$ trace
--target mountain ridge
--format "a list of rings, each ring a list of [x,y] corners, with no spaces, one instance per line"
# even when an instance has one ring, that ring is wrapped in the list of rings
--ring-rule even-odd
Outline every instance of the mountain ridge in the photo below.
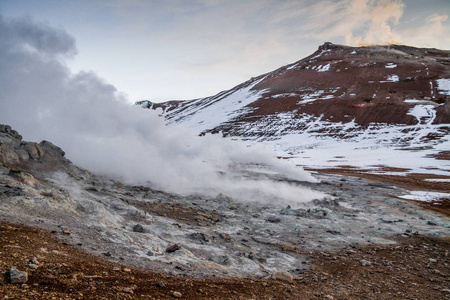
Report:
[[[168,125],[183,124],[201,135],[220,132],[225,136],[242,139],[250,142],[262,142],[277,152],[279,156],[295,158],[298,164],[316,168],[350,165],[361,167],[395,164],[390,166],[415,169],[403,159],[375,158],[361,162],[350,161],[348,155],[359,151],[358,157],[367,156],[370,150],[389,149],[391,157],[405,158],[406,149],[410,162],[421,158],[421,172],[430,172],[424,166],[441,169],[448,176],[450,168],[446,164],[422,160],[425,156],[434,156],[443,151],[450,149],[450,58],[450,51],[431,48],[418,48],[400,45],[353,47],[325,43],[315,52],[306,58],[253,78],[233,88],[210,97],[184,101],[172,101],[161,103],[142,101],[136,103],[145,108],[160,109]],[[336,160],[335,156],[345,158]],[[419,149],[424,151],[414,154]]]
[[[299,106],[295,101],[309,92],[300,89],[306,87],[314,91],[321,91],[321,87],[325,84],[329,85],[331,80],[334,84],[352,81],[347,76],[351,75],[355,76],[355,72],[342,75],[337,73],[343,73],[352,66],[344,66],[348,61],[348,54],[355,56],[349,60],[357,68],[369,67],[370,70],[358,71],[358,81],[352,82],[353,90],[357,84],[365,86],[375,80],[368,80],[364,85],[361,81],[361,76],[370,76],[387,77],[379,81],[377,85],[384,84],[384,87],[375,87],[384,95],[375,95],[369,92],[358,93],[358,102],[350,108],[369,108],[375,106],[391,106],[400,99],[420,97],[424,101],[430,101],[437,104],[446,104],[450,99],[448,94],[438,93],[439,87],[432,85],[427,94],[425,80],[434,80],[441,77],[450,77],[450,51],[440,50],[432,48],[417,48],[401,45],[354,47],[338,45],[327,42],[319,47],[317,51],[301,60],[253,78],[239,85],[210,97],[188,100],[153,103],[147,100],[136,102],[141,105],[148,108],[162,108],[165,116],[168,121],[180,122],[177,116],[182,114],[188,107],[195,105],[200,101],[206,102],[210,99],[219,100],[231,92],[242,89],[258,80],[264,79],[252,88],[255,92],[270,89],[264,95],[249,107],[256,108],[253,113],[244,117],[252,117],[260,115],[272,114],[277,111],[268,103],[262,101],[276,96],[285,98],[283,102],[277,101],[276,105],[280,106],[278,111],[289,111]],[[420,62],[423,70],[414,68],[413,73],[427,73],[414,76],[403,75],[401,79],[397,74],[389,74],[390,70],[399,68],[392,61],[400,61],[409,67]],[[392,117],[381,114],[369,118],[366,113],[355,113],[357,123],[361,125],[367,125],[371,122],[396,123]],[[329,86],[327,91],[321,93],[322,100],[342,98],[343,91],[332,93],[333,89]],[[440,109],[435,123],[450,123],[450,115],[447,109]],[[401,120],[403,124],[410,125],[414,124],[415,120],[412,116],[404,116]],[[309,107],[305,105],[301,105],[306,112],[318,114],[317,107]],[[325,74],[330,71],[330,63],[335,71],[333,77],[339,75],[339,78],[330,78]],[[308,70],[307,76],[297,77],[294,71],[303,71]],[[394,85],[399,86],[403,95],[395,95],[399,91],[388,89]],[[389,70],[382,74],[375,67],[381,67],[384,61],[384,68]],[[379,101],[383,96],[394,101],[385,102]],[[331,112],[324,111],[326,118],[332,117]],[[350,87],[339,87],[349,90],[346,95],[352,94]],[[425,65],[425,61],[432,66],[432,70]],[[405,109],[398,108],[405,115]],[[210,132],[218,131],[210,128]],[[407,87],[411,92],[404,91]],[[376,99],[380,103],[373,103]],[[328,62],[323,66],[322,62]],[[291,95],[283,95],[291,92]],[[403,89],[402,85],[408,86]]]

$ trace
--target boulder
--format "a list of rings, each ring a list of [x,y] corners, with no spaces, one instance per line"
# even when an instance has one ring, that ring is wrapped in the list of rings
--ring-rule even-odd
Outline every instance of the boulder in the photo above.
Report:
[[[65,156],[65,152],[59,147],[48,141],[45,140],[39,143],[40,147],[47,153],[50,153],[57,157],[63,157]]]
[[[18,156],[20,161],[24,161],[29,160],[30,156],[29,156],[28,152],[23,149],[16,149],[15,151]]]
[[[178,244],[174,244],[170,246],[166,249],[167,254],[168,253],[172,253],[176,251],[181,249],[181,246]]]
[[[7,164],[15,163],[19,162],[19,156],[15,153],[13,144],[3,144],[1,145],[0,146],[0,153],[4,155],[4,157],[2,160],[6,161],[3,164],[9,163]]]
[[[22,140],[22,136],[15,130],[11,130],[10,135],[16,139],[21,140]]]
[[[26,283],[28,280],[28,276],[27,272],[23,272],[18,270],[14,268],[10,268],[9,273],[10,277],[10,281],[12,284],[19,283]]]
[[[293,277],[289,272],[283,271],[279,271],[275,273],[274,272],[273,278],[276,279],[292,283],[293,281]]]
[[[29,155],[32,159],[37,160],[44,156],[44,151],[42,147],[38,144],[33,142],[25,142],[21,144],[21,148],[28,152]]]
[[[0,132],[2,132],[10,134],[11,132],[11,126],[8,125],[0,124]]]
[[[144,232],[144,229],[142,225],[138,224],[137,224],[133,226],[133,232],[137,232],[142,233]]]

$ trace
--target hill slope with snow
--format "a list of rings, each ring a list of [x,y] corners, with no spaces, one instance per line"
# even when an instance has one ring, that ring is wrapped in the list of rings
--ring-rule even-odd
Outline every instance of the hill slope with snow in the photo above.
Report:
[[[313,54],[297,62],[282,67],[272,72],[253,78],[242,84],[211,97],[186,101],[171,101],[163,103],[137,102],[145,108],[161,108],[168,124],[182,124],[201,134],[222,132],[224,136],[237,137],[252,142],[262,142],[275,150],[281,156],[290,158],[302,165],[315,168],[333,167],[345,165],[368,168],[376,166],[387,166],[410,169],[411,171],[449,175],[450,165],[447,160],[435,160],[433,156],[446,154],[450,147],[450,51],[417,48],[397,45],[362,47],[356,48],[325,43]]]

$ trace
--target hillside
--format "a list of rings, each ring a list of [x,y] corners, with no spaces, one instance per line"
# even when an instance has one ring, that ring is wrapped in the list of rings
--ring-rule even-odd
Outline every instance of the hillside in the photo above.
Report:
[[[450,123],[450,111],[449,107],[450,51],[431,49],[423,49],[397,45],[364,47],[356,48],[325,43],[313,54],[297,62],[282,67],[272,72],[251,79],[240,85],[211,97],[187,101],[171,101],[164,103],[138,102],[148,108],[162,108],[168,123],[185,123],[202,131],[202,133],[222,131],[227,135],[251,137],[258,136],[256,131],[245,134],[239,130],[250,124],[260,122],[268,117],[288,113],[297,118],[304,114],[320,117],[322,121],[337,123],[347,123],[352,121],[361,126],[366,126],[376,123],[414,125],[422,122],[409,112],[415,105],[431,105],[436,111],[436,116],[427,122],[431,124]],[[215,120],[203,120],[200,116],[205,116],[207,111],[215,113],[209,117]],[[290,130],[302,130],[301,125]]]
[[[183,124],[199,134],[222,132],[224,136],[237,137],[250,142],[261,142],[273,149],[282,157],[286,157],[307,168],[317,169],[351,167],[366,171],[397,175],[420,173],[449,177],[448,151],[450,147],[450,51],[434,49],[417,48],[399,45],[360,47],[351,47],[325,43],[313,54],[301,60],[249,80],[240,85],[211,97],[186,101],[171,101],[163,103],[137,102],[145,108],[162,109],[168,125]]]

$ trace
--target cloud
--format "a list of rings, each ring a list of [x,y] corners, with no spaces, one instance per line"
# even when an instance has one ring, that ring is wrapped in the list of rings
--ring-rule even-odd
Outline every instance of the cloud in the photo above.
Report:
[[[368,28],[364,35],[355,37],[352,39],[347,40],[348,44],[359,45],[387,44],[398,43],[400,40],[400,36],[394,33],[391,26],[398,23],[403,14],[404,5],[397,1],[380,1],[373,6],[367,5],[367,2],[360,0],[356,0],[353,2],[359,2],[363,3],[362,5],[366,10],[362,10],[363,14],[367,16],[367,20],[363,20],[368,23]],[[357,10],[353,13],[361,13],[361,11]]]
[[[419,47],[433,46],[438,48],[441,44],[450,42],[448,28],[445,24],[448,18],[446,14],[433,14],[427,18],[419,19],[414,22],[404,21],[404,14],[407,6],[403,0],[384,0],[380,1],[368,0],[343,0],[341,1],[319,1],[309,7],[309,24],[299,26],[311,38],[327,40],[343,40],[347,45],[359,46],[379,44],[407,44]]]
[[[65,58],[76,50],[74,39],[66,33],[35,22],[29,19],[11,20],[0,18],[0,32],[8,32],[0,41],[0,122],[11,125],[28,139],[35,140],[46,139],[62,147],[70,160],[92,171],[119,179],[131,184],[142,184],[184,194],[201,193],[212,197],[221,192],[245,201],[279,202],[293,205],[324,195],[295,185],[270,180],[263,174],[269,170],[297,180],[316,181],[311,175],[287,161],[276,159],[273,153],[259,145],[248,147],[243,142],[227,140],[217,136],[197,137],[182,127],[166,127],[163,120],[155,113],[127,103],[126,99],[119,94],[114,86],[108,84],[92,72],[71,73],[65,65]],[[254,168],[264,166],[262,173]]]
[[[310,37],[328,40],[338,39],[344,39],[346,44],[357,46],[371,44],[385,44],[395,42],[400,38],[393,30],[392,26],[397,24],[403,15],[404,5],[401,1],[391,0],[374,1],[372,0],[343,0],[341,1],[319,1],[309,7],[309,14],[308,19],[311,21],[305,26],[306,32]]]
[[[28,17],[16,20],[10,22],[12,26],[2,28],[2,38],[7,39],[16,38],[20,39],[11,45],[19,46],[22,48],[16,50],[27,50],[42,55],[61,55],[73,57],[76,53],[75,39],[62,30],[53,28],[43,23],[32,22]],[[0,22],[4,22],[1,15],[0,16]]]
[[[437,47],[439,48],[441,44],[446,42],[450,42],[450,31],[443,25],[448,19],[448,15],[444,14],[434,14],[426,18],[426,24],[415,28],[410,28],[399,31],[405,44],[415,45],[419,45],[423,47]]]

